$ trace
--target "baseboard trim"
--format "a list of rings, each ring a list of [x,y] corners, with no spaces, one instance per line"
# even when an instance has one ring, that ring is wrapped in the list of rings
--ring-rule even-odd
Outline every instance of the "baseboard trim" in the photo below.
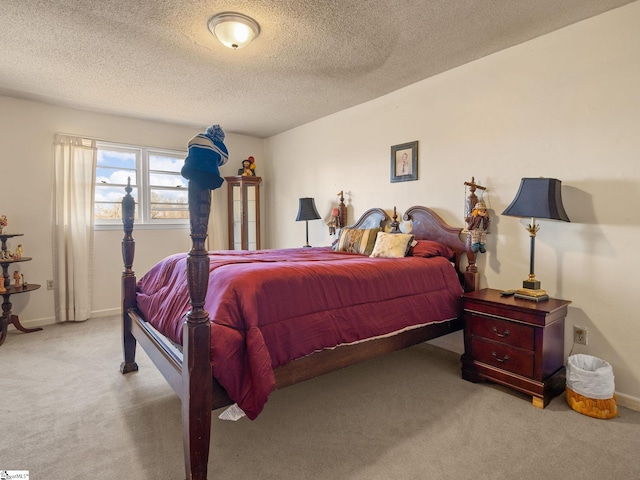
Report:
[[[26,328],[30,328],[43,327],[49,325],[55,324],[55,317],[44,317],[46,318],[34,319],[24,320],[20,317],[20,323]],[[16,328],[12,325],[10,325],[11,328]]]
[[[48,325],[52,325],[56,323],[55,317],[46,317],[38,319],[30,319],[26,320],[20,319],[20,322],[24,327],[29,328],[44,327]],[[110,308],[112,309],[107,309],[92,311],[90,319],[96,318],[100,318],[112,316],[119,315],[121,310],[118,308]],[[11,326],[12,329],[16,327]]]
[[[625,407],[636,411],[640,411],[640,398],[635,397],[617,392],[616,393],[616,401],[617,405]]]
[[[91,318],[100,318],[110,316],[119,315],[122,309],[118,308],[112,308],[110,309],[105,309],[96,311],[92,311],[91,316]]]

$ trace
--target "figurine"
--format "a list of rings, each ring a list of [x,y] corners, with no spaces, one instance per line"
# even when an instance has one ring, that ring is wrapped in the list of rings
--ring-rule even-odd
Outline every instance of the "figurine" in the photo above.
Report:
[[[471,215],[474,207],[480,200],[476,194],[476,190],[480,190],[484,193],[487,189],[487,188],[476,183],[475,178],[473,176],[471,182],[464,182],[466,192],[466,187],[469,187],[469,193],[466,199],[464,213],[464,217],[465,221],[469,221],[469,218]]]
[[[335,235],[336,233],[336,229],[340,227],[340,220],[339,218],[340,212],[338,208],[333,208],[331,212],[331,217],[329,223],[328,221],[329,230],[329,234],[331,235]]]
[[[0,293],[5,293],[6,291],[6,289],[4,285],[4,278],[2,277],[0,277]]]
[[[0,215],[0,234],[2,234],[4,227],[6,227],[8,223],[6,215]]]
[[[471,239],[471,248],[473,252],[486,253],[485,245],[486,235],[489,225],[490,220],[488,214],[485,204],[481,200],[475,204],[470,216],[466,218],[467,225]]]
[[[18,270],[16,270],[13,275],[14,281],[14,287],[20,287],[21,280],[21,276]]]
[[[253,156],[249,156],[248,159],[242,160],[242,168],[238,169],[238,175],[245,176],[255,176],[255,161]]]
[[[18,259],[22,258],[23,254],[23,251],[22,246],[20,243],[17,247],[13,257],[14,259]]]

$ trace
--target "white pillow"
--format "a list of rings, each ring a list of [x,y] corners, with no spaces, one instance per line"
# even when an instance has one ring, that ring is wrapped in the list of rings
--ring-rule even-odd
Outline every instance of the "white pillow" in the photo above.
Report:
[[[405,257],[413,243],[414,235],[410,234],[395,233],[377,232],[376,241],[374,245],[373,251],[370,257],[393,258],[400,258]]]

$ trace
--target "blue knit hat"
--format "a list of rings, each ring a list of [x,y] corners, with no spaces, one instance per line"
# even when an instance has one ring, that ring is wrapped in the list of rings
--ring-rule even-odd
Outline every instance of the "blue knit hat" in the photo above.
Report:
[[[213,190],[218,188],[222,185],[223,181],[219,173],[219,167],[227,163],[228,159],[228,152],[224,143],[225,133],[219,125],[213,125],[207,128],[205,134],[198,134],[189,141],[188,146],[188,154],[181,172],[182,176],[197,183],[203,187]]]

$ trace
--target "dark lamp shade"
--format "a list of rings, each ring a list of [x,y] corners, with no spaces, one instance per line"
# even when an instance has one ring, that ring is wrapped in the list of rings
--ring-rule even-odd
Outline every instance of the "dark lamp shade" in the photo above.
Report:
[[[523,178],[518,191],[514,199],[502,214],[509,216],[559,220],[567,222],[570,222],[563,206],[561,194],[561,180],[550,178]]]
[[[320,219],[321,218],[317,211],[315,206],[314,199],[309,197],[299,198],[299,210],[295,221],[304,221]]]

